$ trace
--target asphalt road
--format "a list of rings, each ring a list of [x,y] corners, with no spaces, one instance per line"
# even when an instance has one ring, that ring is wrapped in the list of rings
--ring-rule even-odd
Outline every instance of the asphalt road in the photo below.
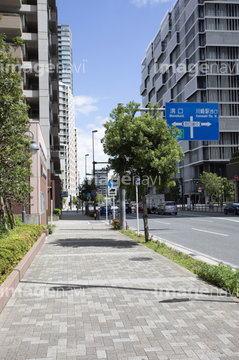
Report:
[[[206,257],[217,261],[221,261],[225,264],[229,264],[233,267],[239,267],[239,216],[231,215],[187,212],[185,211],[180,211],[177,216],[173,215],[157,215],[151,214],[148,216],[149,220],[149,229],[150,233],[160,239],[172,244],[177,245],[183,248],[191,251],[195,254],[206,256]],[[130,227],[137,229],[136,214],[127,214],[127,221]],[[143,226],[142,213],[140,213],[140,220],[139,225],[140,231],[143,231]]]

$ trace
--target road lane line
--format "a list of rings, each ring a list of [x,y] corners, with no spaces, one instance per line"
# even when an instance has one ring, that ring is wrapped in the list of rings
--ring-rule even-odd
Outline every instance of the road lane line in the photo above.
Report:
[[[218,235],[227,237],[230,235],[218,233],[204,230],[193,228],[191,229],[194,230],[207,233]]]
[[[213,221],[209,220],[199,219],[196,221],[201,221],[213,223]],[[189,219],[194,221],[196,220],[194,219]]]
[[[164,222],[159,220],[155,220],[153,221],[158,223],[170,225],[170,223]]]
[[[224,218],[219,218],[215,217],[214,219],[217,219],[222,220],[235,222],[239,223],[239,220],[230,219],[226,218],[228,219]]]

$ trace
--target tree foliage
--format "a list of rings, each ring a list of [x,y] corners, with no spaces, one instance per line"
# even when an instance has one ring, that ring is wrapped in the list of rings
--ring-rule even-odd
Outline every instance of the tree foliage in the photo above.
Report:
[[[213,199],[218,199],[218,202],[222,197],[231,199],[233,198],[234,190],[233,182],[229,182],[226,177],[221,177],[214,173],[203,172],[200,176],[200,182],[204,190],[206,190],[208,196]]]
[[[13,201],[21,203],[27,199],[31,190],[29,179],[31,173],[30,168],[31,160],[30,143],[31,145],[30,137],[26,134],[29,129],[29,118],[27,112],[28,108],[25,104],[24,98],[22,95],[20,87],[22,79],[17,68],[18,60],[12,57],[10,46],[7,46],[4,41],[4,35],[0,33],[0,140],[0,188],[1,206],[2,214],[7,208],[6,204]],[[21,45],[12,45],[16,47]]]
[[[104,138],[102,140],[104,152],[110,156],[109,161],[111,168],[120,176],[121,186],[124,186],[124,176],[130,175],[132,180],[134,176],[139,176],[142,190],[142,199],[144,215],[143,214],[146,242],[149,238],[147,217],[146,194],[146,190],[147,186],[156,186],[160,181],[163,186],[168,186],[172,178],[177,170],[176,165],[184,156],[181,148],[177,143],[176,137],[170,137],[170,130],[168,129],[166,121],[162,118],[160,113],[156,109],[159,105],[150,106],[149,112],[137,117],[135,116],[139,109],[140,104],[131,102],[125,106],[119,105],[117,109],[114,109],[110,115],[110,120],[103,124],[106,130]]]

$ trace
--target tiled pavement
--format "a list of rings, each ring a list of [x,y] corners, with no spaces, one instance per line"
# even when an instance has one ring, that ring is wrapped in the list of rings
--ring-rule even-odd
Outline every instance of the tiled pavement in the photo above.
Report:
[[[49,237],[30,267],[0,317],[0,360],[63,359],[95,360],[99,359],[122,360],[137,360],[224,359],[239,360],[239,304],[216,288],[205,283],[188,271],[145,247],[134,242],[111,228],[102,221],[95,221],[74,212],[63,213],[63,219],[56,223],[54,234]]]

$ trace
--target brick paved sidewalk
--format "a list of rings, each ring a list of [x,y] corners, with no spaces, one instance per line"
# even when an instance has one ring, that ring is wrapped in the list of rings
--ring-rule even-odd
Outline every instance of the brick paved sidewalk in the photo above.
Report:
[[[197,359],[239,359],[239,305],[216,288],[205,283],[185,269],[115,231],[102,221],[96,221],[75,212],[63,213],[62,219],[56,223],[54,234],[49,237],[30,267],[0,317],[0,360],[63,359],[96,360],[100,359],[119,360],[146,360],[160,359],[164,360]]]

